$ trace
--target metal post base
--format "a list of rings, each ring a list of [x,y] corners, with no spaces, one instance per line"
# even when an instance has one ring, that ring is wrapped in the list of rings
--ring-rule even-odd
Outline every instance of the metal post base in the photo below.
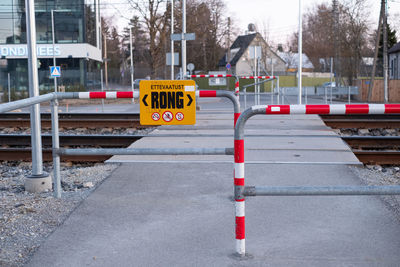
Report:
[[[35,175],[27,176],[25,179],[25,191],[26,191],[30,193],[38,193],[42,192],[49,191],[52,189],[52,181],[51,176],[47,173],[44,172],[42,175]]]

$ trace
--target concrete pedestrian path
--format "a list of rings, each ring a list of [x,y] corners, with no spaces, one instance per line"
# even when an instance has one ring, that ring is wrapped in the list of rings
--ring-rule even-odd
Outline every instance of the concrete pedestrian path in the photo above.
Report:
[[[239,259],[233,255],[235,250],[233,184],[233,156],[120,156],[111,158],[110,162],[124,162],[103,184],[96,189],[47,240],[36,253],[28,266],[397,266],[400,259],[400,224],[378,197],[266,197],[246,198],[246,246],[249,258]],[[275,117],[258,116],[251,119],[246,126],[246,185],[361,185],[360,181],[346,164],[360,164],[347,146],[315,116]],[[134,143],[131,147],[233,147],[233,123],[228,109],[220,115],[207,109],[198,115],[198,122],[195,126],[163,127],[153,132],[152,136]]]

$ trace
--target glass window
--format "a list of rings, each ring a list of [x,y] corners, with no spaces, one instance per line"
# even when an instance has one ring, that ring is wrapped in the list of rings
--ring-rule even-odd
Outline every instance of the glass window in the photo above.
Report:
[[[94,46],[97,46],[96,37],[96,7],[95,0],[86,0],[84,5],[85,11],[85,20],[86,38],[86,42]]]
[[[55,16],[55,27],[56,33],[55,35],[57,43],[83,43],[83,20],[81,14],[78,12],[56,12],[54,16]]]
[[[12,13],[8,12],[0,12],[0,43],[4,44],[7,43],[13,43],[13,37],[14,39],[13,32],[13,24]]]
[[[13,24],[14,38],[14,43],[26,43],[26,29],[25,24],[26,26],[25,19],[25,13],[18,12],[14,14]]]
[[[36,17],[35,15],[36,23],[36,35],[37,43],[49,43],[51,40],[51,16],[49,12],[43,11],[45,12],[36,12]]]

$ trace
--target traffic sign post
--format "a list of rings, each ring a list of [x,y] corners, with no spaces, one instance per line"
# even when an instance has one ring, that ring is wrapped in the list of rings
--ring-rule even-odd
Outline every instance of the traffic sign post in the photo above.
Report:
[[[61,77],[61,73],[60,66],[51,66],[50,69],[50,76],[53,77]]]
[[[193,80],[142,80],[140,83],[140,123],[143,125],[192,125],[196,123],[196,109],[195,98],[196,100],[195,83]]]

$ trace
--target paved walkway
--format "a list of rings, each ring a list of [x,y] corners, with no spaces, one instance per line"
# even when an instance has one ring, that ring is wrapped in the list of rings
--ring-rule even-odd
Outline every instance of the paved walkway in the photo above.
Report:
[[[246,202],[246,245],[250,258],[240,260],[233,255],[235,247],[232,156],[119,156],[111,158],[109,162],[124,162],[109,178],[76,209],[60,228],[53,233],[34,256],[28,266],[398,266],[400,259],[400,225],[378,197],[264,197],[248,198]],[[246,126],[246,185],[360,185],[359,181],[346,164],[359,164],[347,146],[315,116],[275,117],[258,116],[251,119]],[[232,119],[227,105],[218,106],[219,115],[215,105],[205,105],[195,126],[163,127],[152,133],[152,137],[145,138],[135,143],[131,147],[232,147]]]

